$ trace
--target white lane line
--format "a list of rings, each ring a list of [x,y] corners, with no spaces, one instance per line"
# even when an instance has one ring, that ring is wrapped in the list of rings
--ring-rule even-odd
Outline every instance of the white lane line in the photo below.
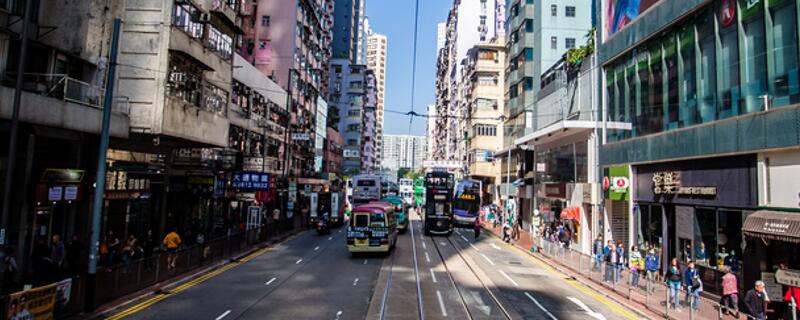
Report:
[[[330,237],[328,239],[329,241],[333,239],[334,238]]]
[[[304,259],[298,259],[296,262],[296,264],[300,264],[303,260]]]
[[[321,247],[317,246],[314,248],[314,251],[320,250],[318,249]]]
[[[480,251],[480,249],[474,245],[475,244],[470,243],[470,246],[477,251]]]
[[[429,263],[431,262],[430,259],[428,252],[425,252],[425,257],[427,262]]]
[[[440,245],[445,246],[446,246],[446,243],[444,242],[440,242]]]
[[[274,277],[272,278],[268,281],[265,284],[265,285],[269,285],[275,281],[277,279]]]
[[[459,236],[461,237],[463,241],[468,242],[470,241],[465,237],[462,235],[463,236]]]
[[[488,262],[492,265],[493,265],[494,267],[495,263],[485,255],[481,253],[480,255]]]
[[[341,233],[342,232],[341,228],[338,232],[339,233]]]
[[[340,309],[338,312],[337,310],[336,317],[337,320],[340,319],[340,318],[343,313]]]
[[[425,242],[422,242],[423,249],[426,250],[427,250],[427,246],[426,246]]]
[[[586,312],[588,315],[598,320],[605,320],[606,318],[601,314],[597,312],[595,312],[591,309],[583,302],[577,298],[569,296],[566,298],[571,301]]]
[[[508,274],[501,270],[498,270],[499,272],[513,284],[517,287],[519,287],[519,284],[511,278]]]
[[[543,305],[542,305],[533,297],[527,292],[525,292],[525,295],[532,301],[543,311],[553,320],[558,320],[555,316],[546,309],[545,309]]]
[[[356,286],[358,283],[359,282],[359,278],[355,278],[353,284],[353,286]]]
[[[497,250],[501,250],[501,248],[494,243],[490,243],[491,246]]]
[[[456,229],[455,232],[460,235],[461,235],[461,234],[460,230]]]
[[[368,261],[366,258],[363,263],[365,266],[368,262]]]
[[[429,269],[430,271],[433,283],[437,283],[437,280],[434,272],[433,269]]]
[[[231,313],[231,310],[226,310],[225,312],[220,315],[221,316],[216,317],[216,320],[220,320],[227,316],[227,315]]]
[[[437,290],[437,296],[441,311],[443,317],[447,317],[447,313],[445,307],[441,291]]]

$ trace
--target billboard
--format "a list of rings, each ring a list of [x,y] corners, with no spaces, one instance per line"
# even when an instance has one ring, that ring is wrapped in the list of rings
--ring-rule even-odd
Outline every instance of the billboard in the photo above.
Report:
[[[605,10],[605,21],[604,21],[607,37],[610,37],[614,34],[623,29],[633,20],[660,1],[661,0],[607,0]]]

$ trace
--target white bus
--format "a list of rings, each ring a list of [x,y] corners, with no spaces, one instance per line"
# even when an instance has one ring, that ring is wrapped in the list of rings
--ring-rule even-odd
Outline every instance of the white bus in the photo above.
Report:
[[[406,200],[409,205],[413,203],[414,191],[415,191],[414,186],[414,181],[415,180],[411,179],[404,178],[399,180],[399,192],[401,197]]]
[[[352,178],[352,201],[354,206],[355,206],[373,201],[377,201],[381,199],[382,195],[381,188],[381,177],[376,175],[357,175]]]

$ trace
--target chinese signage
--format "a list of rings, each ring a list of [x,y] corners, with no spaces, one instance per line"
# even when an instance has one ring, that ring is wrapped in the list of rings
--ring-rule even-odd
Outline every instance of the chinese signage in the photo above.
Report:
[[[784,285],[796,287],[800,287],[800,271],[796,270],[782,269],[776,270],[775,276],[776,282]]]
[[[265,191],[269,189],[269,176],[267,173],[255,172],[235,172],[232,179],[231,183],[231,187],[235,189],[249,190],[254,191]]]
[[[53,318],[53,312],[56,300],[57,283],[39,287],[24,291],[14,293],[9,296],[9,306],[6,318],[10,320],[16,319],[48,320]]]
[[[308,133],[292,133],[291,138],[292,136],[292,140],[299,141],[306,141],[310,140],[310,137]]]
[[[248,171],[263,171],[264,167],[264,158],[262,157],[244,157],[243,160],[243,170]]]
[[[657,195],[686,195],[709,196],[715,196],[717,193],[717,187],[687,187],[681,185],[680,172],[674,171],[665,171],[663,172],[657,172],[653,173],[652,182],[653,180],[653,193]]]

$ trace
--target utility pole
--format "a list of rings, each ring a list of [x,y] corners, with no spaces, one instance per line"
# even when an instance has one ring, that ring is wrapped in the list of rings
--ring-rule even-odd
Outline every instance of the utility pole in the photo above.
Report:
[[[100,140],[98,154],[98,159],[92,210],[92,221],[90,247],[87,283],[87,297],[85,306],[87,310],[94,310],[94,297],[96,285],[96,277],[100,236],[100,226],[103,206],[107,164],[106,164],[109,139],[109,131],[111,115],[113,107],[114,96],[115,73],[117,65],[117,57],[119,37],[121,22],[120,18],[113,21],[113,27],[110,52],[110,63],[106,82],[107,84],[104,98],[102,130],[100,136]]]
[[[25,2],[21,35],[21,45],[17,68],[16,81],[12,109],[12,114],[8,152],[8,162],[6,169],[2,209],[2,216],[0,219],[0,245],[5,245],[7,232],[8,222],[10,216],[11,202],[17,154],[18,144],[19,120],[19,112],[22,89],[24,82],[24,74],[28,53],[28,31],[30,24],[32,1]]]

